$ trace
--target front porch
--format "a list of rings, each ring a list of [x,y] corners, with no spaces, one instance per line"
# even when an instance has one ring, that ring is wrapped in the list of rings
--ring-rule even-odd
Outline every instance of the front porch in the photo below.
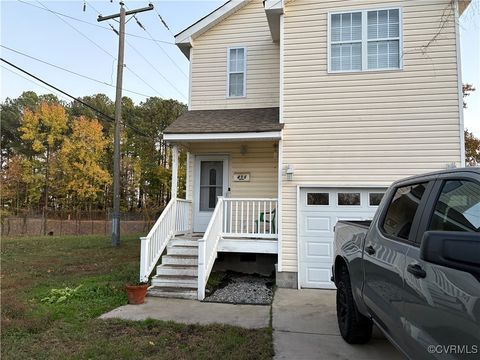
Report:
[[[152,279],[151,292],[157,295],[205,299],[205,287],[219,252],[236,253],[278,254],[279,205],[278,200],[278,149],[283,125],[278,123],[278,108],[257,109],[188,111],[166,129],[164,137],[172,146],[172,199],[146,237],[142,238],[140,273],[141,281],[147,281],[156,267],[156,274]],[[178,199],[179,150],[187,152],[185,199]],[[156,266],[160,259],[162,265]]]

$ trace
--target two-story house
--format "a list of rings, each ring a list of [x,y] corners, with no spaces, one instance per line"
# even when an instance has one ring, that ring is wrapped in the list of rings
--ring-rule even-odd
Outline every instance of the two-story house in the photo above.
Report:
[[[464,150],[458,19],[470,1],[452,0],[231,0],[177,35],[175,42],[190,62],[189,110],[166,129],[164,136],[173,146],[172,200],[147,237],[142,238],[141,277],[147,279],[162,256],[161,263],[152,279],[152,292],[159,295],[204,298],[206,282],[219,253],[269,254],[275,258],[277,285],[304,288],[332,288],[331,275],[334,227],[338,219],[371,219],[386,189],[393,181],[406,176],[464,164]],[[177,199],[178,148],[188,151],[186,199]]]

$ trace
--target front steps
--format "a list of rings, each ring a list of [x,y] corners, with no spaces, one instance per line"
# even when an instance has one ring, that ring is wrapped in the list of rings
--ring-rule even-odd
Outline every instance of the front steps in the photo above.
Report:
[[[169,297],[174,298],[197,299],[198,277],[198,237],[191,234],[178,236],[171,240],[167,246],[167,254],[161,257],[161,265],[157,266],[156,271],[156,275],[151,278],[151,286],[148,291],[148,296]]]

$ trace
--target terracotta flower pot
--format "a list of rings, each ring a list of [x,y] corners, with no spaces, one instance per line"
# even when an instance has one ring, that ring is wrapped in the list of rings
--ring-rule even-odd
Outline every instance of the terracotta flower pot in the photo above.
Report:
[[[128,300],[129,304],[135,304],[133,305],[143,304],[147,291],[149,285],[147,284],[141,284],[137,285],[126,285]]]

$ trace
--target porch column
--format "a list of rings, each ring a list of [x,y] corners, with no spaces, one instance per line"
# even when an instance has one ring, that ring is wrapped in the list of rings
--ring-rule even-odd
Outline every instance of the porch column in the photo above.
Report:
[[[172,179],[171,192],[171,196],[172,200],[177,198],[178,190],[178,158],[179,156],[178,151],[178,147],[175,143],[172,148]]]

